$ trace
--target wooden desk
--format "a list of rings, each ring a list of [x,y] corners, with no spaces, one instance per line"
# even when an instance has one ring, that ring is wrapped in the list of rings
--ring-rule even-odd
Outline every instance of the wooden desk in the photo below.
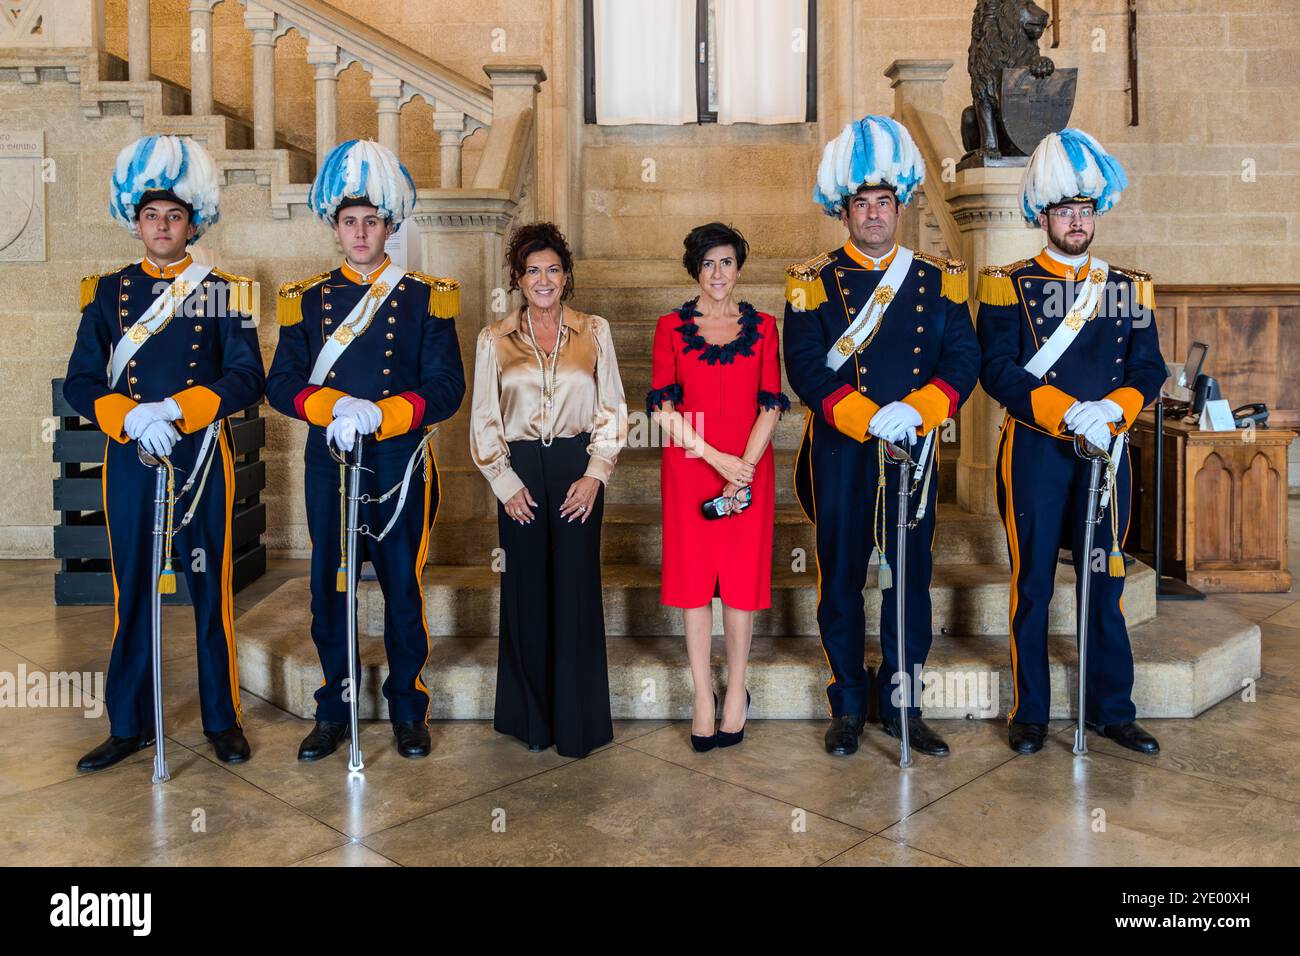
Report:
[[[1163,572],[1183,578],[1192,586],[1206,592],[1286,592],[1292,581],[1287,559],[1287,448],[1296,432],[1281,428],[1211,432],[1198,431],[1197,425],[1166,417],[1164,425],[1163,508]],[[1139,518],[1132,529],[1139,531],[1138,541],[1128,541],[1129,549],[1150,552],[1153,541],[1154,497],[1149,491],[1154,477],[1154,411],[1143,412],[1132,431],[1134,516]]]

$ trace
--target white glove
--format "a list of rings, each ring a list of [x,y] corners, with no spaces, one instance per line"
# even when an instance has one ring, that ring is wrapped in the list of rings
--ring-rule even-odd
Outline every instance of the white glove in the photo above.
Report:
[[[368,435],[374,432],[380,425],[382,421],[382,413],[376,404],[367,400],[346,396],[337,401],[333,407],[332,413],[335,418],[350,417],[354,419],[357,433],[364,435]]]
[[[331,444],[345,452],[351,452],[358,433],[358,425],[356,419],[350,416],[337,417],[326,427],[326,435],[327,443]]]
[[[1076,434],[1085,434],[1099,426],[1103,427],[1122,418],[1123,412],[1119,405],[1111,400],[1103,399],[1098,401],[1086,402],[1077,402],[1068,409],[1063,417],[1063,424]]]
[[[169,456],[176,443],[180,439],[180,434],[169,421],[159,420],[148,425],[138,439],[141,446],[155,457]]]
[[[868,432],[875,437],[894,443],[899,443],[910,434],[911,440],[915,441],[915,434],[922,424],[921,415],[911,406],[899,400],[886,405],[875,413],[868,426]]]
[[[1112,439],[1110,431],[1105,423],[1099,423],[1082,430],[1077,430],[1076,433],[1100,450],[1109,451]]]
[[[157,422],[170,422],[182,418],[181,407],[170,397],[159,402],[140,404],[127,413],[122,426],[130,439],[139,439],[149,426]]]

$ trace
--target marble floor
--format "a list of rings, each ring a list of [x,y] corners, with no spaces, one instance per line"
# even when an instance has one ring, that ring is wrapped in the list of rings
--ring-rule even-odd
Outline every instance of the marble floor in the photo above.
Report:
[[[79,775],[74,762],[108,733],[94,694],[74,707],[0,706],[0,847],[9,865],[301,865],[562,864],[959,865],[1296,865],[1300,855],[1300,589],[1289,593],[1213,596],[1262,625],[1263,676],[1248,693],[1228,699],[1193,720],[1148,720],[1164,751],[1146,759],[1092,736],[1087,758],[1071,756],[1071,724],[1058,723],[1043,753],[1025,758],[1008,750],[1002,721],[935,721],[954,751],[946,760],[919,756],[910,772],[897,769],[895,741],[870,726],[853,758],[831,758],[821,748],[821,721],[752,721],[741,746],[698,756],[688,746],[688,723],[621,721],[613,743],[582,761],[529,751],[481,722],[435,722],[431,758],[410,762],[395,754],[386,722],[364,725],[365,779],[348,780],[343,752],[316,764],[298,764],[293,755],[310,725],[245,692],[242,705],[254,759],[236,767],[218,763],[199,726],[190,609],[167,609],[166,689],[170,783],[150,785],[152,748],[103,773]],[[103,669],[113,612],[101,607],[54,607],[52,597],[53,561],[2,561],[0,570],[0,675]],[[304,562],[277,561],[265,577],[235,597],[241,614],[288,577],[304,573]],[[1291,567],[1300,569],[1300,500],[1291,501]]]

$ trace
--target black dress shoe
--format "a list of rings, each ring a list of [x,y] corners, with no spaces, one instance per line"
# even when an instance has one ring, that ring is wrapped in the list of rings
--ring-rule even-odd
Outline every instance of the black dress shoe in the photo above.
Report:
[[[1098,733],[1126,748],[1145,755],[1158,755],[1160,750],[1157,740],[1135,722],[1122,723],[1102,726],[1096,724],[1095,728]]]
[[[946,742],[923,721],[920,716],[908,716],[909,746],[918,752],[932,756],[947,756],[951,751]],[[899,714],[885,718],[882,722],[885,732],[894,738],[901,738],[901,726]]]
[[[350,723],[339,723],[317,720],[313,729],[301,742],[298,753],[298,759],[304,761],[315,761],[332,754],[342,742],[350,737]]]
[[[223,731],[217,732],[204,731],[204,735],[211,741],[218,759],[226,763],[241,763],[247,761],[251,755],[251,750],[247,740],[241,728],[236,726]]]
[[[847,756],[856,752],[858,748],[858,739],[864,727],[865,719],[864,715],[841,715],[833,717],[825,735],[825,747],[827,752],[833,755]]]
[[[109,736],[107,740],[86,754],[78,761],[76,769],[81,772],[102,770],[119,762],[134,753],[154,745],[154,738],[151,734],[131,737]]]
[[[720,725],[716,735],[716,745],[720,748],[733,746],[742,742],[744,738],[744,725],[742,724],[741,730],[734,732],[726,732],[721,730]],[[749,693],[746,689],[746,709],[745,714],[747,722],[751,701],[751,698]]]
[[[1040,751],[1044,744],[1048,729],[1046,724],[1011,722],[1008,728],[1008,741],[1011,749],[1022,754],[1031,754]]]
[[[715,729],[715,733],[706,735],[690,734],[690,742],[694,752],[701,753],[707,752],[715,748],[718,744],[718,735]],[[717,694],[713,693],[713,699],[714,711],[716,716],[718,705]]]
[[[424,721],[393,721],[392,725],[398,751],[403,757],[416,758],[428,756],[431,750],[431,740],[429,732]]]

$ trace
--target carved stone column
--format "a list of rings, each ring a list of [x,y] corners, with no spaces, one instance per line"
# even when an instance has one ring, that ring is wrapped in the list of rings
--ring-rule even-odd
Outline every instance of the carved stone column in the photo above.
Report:
[[[466,118],[464,113],[458,111],[436,110],[434,117],[434,129],[440,134],[440,187],[445,189],[460,188],[462,184],[462,143],[469,133],[466,127]]]
[[[216,0],[190,0],[189,7],[191,64],[191,114],[197,116],[211,115],[213,111],[213,38],[212,34],[213,10]]]
[[[315,92],[316,162],[319,170],[327,153],[337,144],[337,91],[339,50],[335,44],[312,41],[307,48],[307,62],[314,66]]]
[[[253,100],[253,145],[256,150],[269,150],[275,147],[275,47],[278,37],[276,14],[249,1],[244,16],[244,25],[252,34]]]
[[[378,142],[391,150],[396,155],[400,156],[400,113],[402,102],[402,84],[400,79],[376,72],[372,76],[370,87],[371,96],[376,100],[378,127]]]
[[[151,74],[151,30],[149,0],[128,0],[128,21],[127,30],[128,52],[128,77],[131,82],[138,82],[148,80]]]

